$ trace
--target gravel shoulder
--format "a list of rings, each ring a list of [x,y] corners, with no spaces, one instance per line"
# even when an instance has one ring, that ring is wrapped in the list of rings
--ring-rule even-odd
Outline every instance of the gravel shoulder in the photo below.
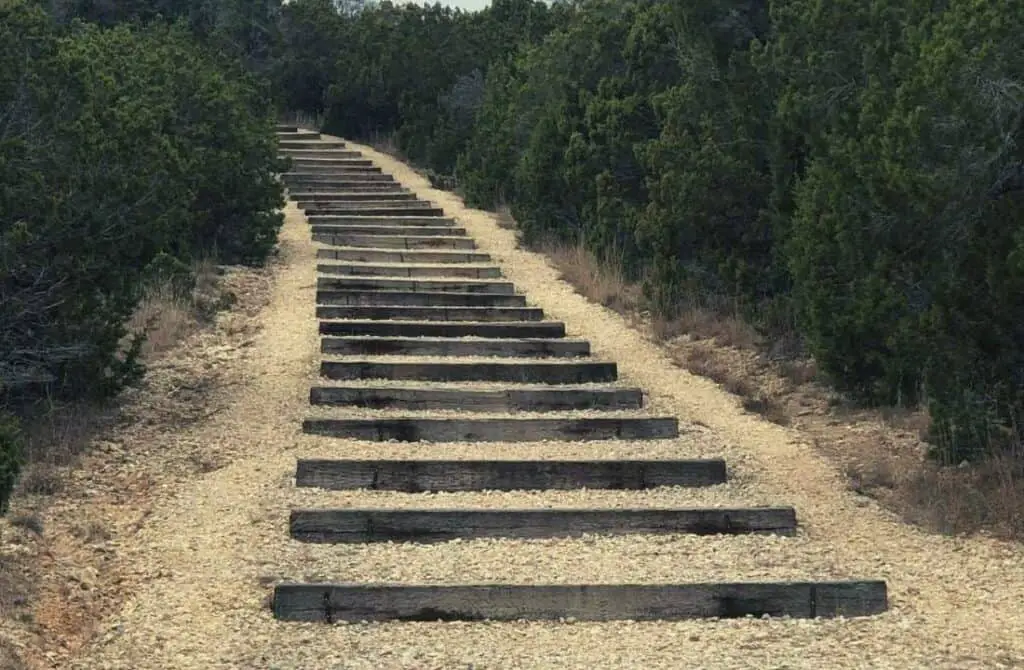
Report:
[[[984,538],[944,538],[910,527],[845,487],[842,477],[797,433],[744,412],[736,400],[710,382],[677,368],[666,354],[617,315],[578,296],[542,256],[516,248],[513,232],[498,227],[493,215],[465,208],[456,196],[434,189],[410,168],[367,147],[349,143],[419,195],[444,207],[549,318],[566,321],[570,336],[590,339],[596,359],[616,361],[625,377],[655,397],[657,411],[678,415],[685,429],[679,439],[647,442],[450,445],[364,444],[302,435],[310,385],[318,383],[319,344],[314,313],[316,250],[301,212],[289,205],[272,297],[235,384],[217,390],[220,412],[185,429],[161,435],[154,447],[173,451],[198,443],[232,456],[228,465],[161,492],[135,537],[117,551],[140,579],[121,607],[103,621],[100,635],[66,667],[78,669],[301,668],[1007,668],[1024,666],[1024,548]],[[734,482],[702,491],[669,490],[630,498],[636,504],[787,504],[795,506],[802,528],[796,537],[701,538],[685,536],[458,542],[441,545],[313,546],[288,540],[287,517],[292,506],[373,505],[400,507],[409,504],[402,495],[298,491],[292,486],[296,457],[395,458],[480,458],[500,454],[501,458],[726,457]],[[821,621],[781,620],[692,621],[673,623],[425,623],[325,626],[274,622],[264,602],[274,582],[314,577],[345,581],[396,581],[637,582],[851,577],[887,579],[892,611],[869,619]],[[542,506],[536,494],[448,495],[431,503]],[[545,496],[545,505],[615,504],[620,495],[590,492]]]

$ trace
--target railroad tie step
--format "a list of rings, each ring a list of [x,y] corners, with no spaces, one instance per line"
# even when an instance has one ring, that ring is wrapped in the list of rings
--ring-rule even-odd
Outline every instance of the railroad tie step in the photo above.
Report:
[[[410,278],[343,276],[322,276],[317,279],[317,290],[370,290],[420,292],[458,292],[496,294],[512,294],[516,292],[513,282],[491,279],[445,278]]]
[[[273,615],[277,620],[303,622],[414,621],[482,621],[551,620],[604,621],[624,620],[641,621],[760,617],[822,618],[871,616],[887,610],[887,584],[879,579],[824,582],[757,582],[665,584],[563,584],[397,585],[310,583],[285,583],[276,585],[271,604]]]
[[[317,253],[317,259],[358,262],[363,263],[397,263],[412,264],[416,263],[451,264],[487,263],[492,261],[491,255],[482,253],[470,253],[455,251],[407,251],[388,249],[343,248],[318,248]]]
[[[320,167],[364,167],[373,165],[372,160],[357,156],[340,156],[336,157],[326,156],[316,156],[314,157],[293,157],[292,162],[293,166]]]
[[[279,150],[282,156],[294,158],[361,158],[362,154],[357,151],[345,149],[345,143],[337,143],[321,141],[281,140],[279,144]]]
[[[679,435],[678,420],[673,417],[638,417],[539,418],[430,418],[408,417],[382,418],[307,418],[303,424],[304,434],[369,441],[426,442],[434,443],[455,442],[535,442],[555,440],[589,441],[674,439]]]
[[[381,249],[449,249],[474,250],[478,247],[471,237],[417,235],[375,235],[348,233],[313,233],[313,240],[327,245],[362,248]]]
[[[386,207],[397,209],[419,209],[427,207],[436,207],[431,202],[421,199],[410,193],[386,194],[370,193],[358,198],[347,199],[343,198],[330,199],[318,197],[309,197],[302,194],[291,193],[290,198],[296,202],[299,208],[309,212],[320,211],[327,213],[335,211],[344,213],[350,210],[360,211],[364,209]]]
[[[325,337],[321,339],[321,353],[341,356],[362,355],[388,355],[515,358],[530,357],[567,358],[590,356],[590,344],[587,340],[565,339],[466,339],[457,337],[437,338],[416,336],[411,337],[345,336],[341,337]]]
[[[425,307],[524,307],[527,299],[521,294],[504,294],[492,293],[484,294],[455,292],[372,291],[368,290],[328,291],[318,290],[316,296],[317,303],[323,305],[348,306],[380,306],[391,305]]]
[[[449,225],[433,226],[423,225],[405,226],[397,222],[384,224],[357,224],[353,223],[312,226],[312,233],[314,237],[346,235],[414,236],[451,237],[466,237],[466,229]]]
[[[299,131],[299,129],[296,125],[282,124],[276,124],[275,128],[276,132],[281,133],[294,133]]]
[[[386,181],[392,181],[393,177],[384,174],[380,167],[360,162],[355,164],[352,160],[337,164],[315,164],[307,160],[300,162],[292,161],[291,169],[284,176],[305,177],[309,176],[316,177],[340,177],[348,179],[350,175],[360,176],[364,175],[368,176],[377,175],[378,177],[387,176]]]
[[[575,538],[590,534],[622,536],[635,534],[660,535],[668,534],[723,535],[766,534],[793,535],[796,530],[796,514],[792,507],[715,508],[511,509],[292,509],[288,526],[291,537],[301,542],[330,544],[393,542],[431,543],[490,538],[523,539]]]
[[[502,276],[500,269],[496,266],[466,265],[449,264],[445,265],[422,265],[395,262],[390,264],[367,263],[323,264],[317,266],[319,272],[332,275],[424,278],[458,278],[481,279],[496,279]]]
[[[422,337],[460,338],[465,337],[509,339],[545,339],[565,338],[566,328],[564,322],[552,321],[505,322],[487,321],[473,322],[377,320],[333,320],[320,322],[319,329],[320,334],[326,336]]]
[[[292,170],[281,175],[282,180],[289,184],[300,185],[304,187],[312,185],[313,188],[318,188],[322,185],[329,185],[333,187],[342,187],[350,184],[358,186],[376,184],[403,187],[401,183],[395,180],[391,175],[383,173],[378,168],[370,170],[364,169],[357,170],[344,168],[328,171],[313,171],[297,169],[293,166]]]
[[[666,486],[703,487],[724,484],[727,480],[727,468],[723,458],[709,459],[663,460],[369,460],[343,459],[299,459],[296,472],[296,486],[336,490],[371,490],[413,493],[436,492],[521,491],[597,489],[604,490],[643,490]]]
[[[617,381],[617,365],[613,362],[586,361],[582,362],[548,361],[544,360],[528,361],[440,361],[424,362],[380,360],[323,360],[319,371],[322,377],[333,380],[382,379],[411,381],[492,382],[538,383],[559,385],[610,382]]]
[[[524,308],[460,307],[411,307],[398,305],[364,306],[317,305],[315,318],[327,320],[392,320],[443,322],[455,321],[486,322],[538,322],[544,319],[543,309],[530,307]]]
[[[352,214],[324,214],[307,216],[307,219],[314,232],[322,227],[325,233],[334,230],[345,230],[339,226],[350,225],[390,225],[404,227],[454,227],[456,224],[455,220],[449,217],[437,216],[419,216],[413,215],[391,216]]]
[[[390,203],[333,203],[321,206],[302,208],[310,215],[333,214],[355,214],[385,216],[401,216],[405,215],[428,216],[443,216],[445,210],[432,204],[420,202],[399,202]]]
[[[310,404],[320,406],[341,406],[380,409],[413,410],[458,410],[468,412],[546,412],[580,410],[640,410],[643,406],[643,392],[637,388],[536,388],[512,389],[447,388],[385,386],[314,386],[310,392]]]
[[[337,188],[330,191],[293,191],[289,193],[290,198],[299,203],[300,208],[307,202],[317,203],[324,202],[355,202],[380,200],[385,201],[412,201],[417,199],[416,194],[404,189],[388,193],[370,190]]]
[[[278,131],[276,134],[280,142],[288,140],[312,142],[317,141],[323,141],[320,132],[312,131],[298,129],[294,131]],[[343,141],[341,144],[345,144]]]

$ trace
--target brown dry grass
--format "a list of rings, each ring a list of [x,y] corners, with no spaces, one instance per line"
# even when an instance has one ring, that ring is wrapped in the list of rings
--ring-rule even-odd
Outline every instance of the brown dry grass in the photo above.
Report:
[[[153,477],[146,470],[150,468],[206,473],[218,466],[217,455],[199,451],[188,455],[172,468],[158,459],[142,459],[108,436],[125,431],[174,430],[173,425],[210,413],[204,396],[216,381],[209,379],[211,363],[178,373],[165,362],[185,347],[189,356],[197,356],[207,349],[201,345],[215,330],[235,340],[246,334],[233,325],[233,313],[242,312],[266,292],[249,286],[267,271],[231,268],[227,273],[208,260],[195,266],[195,288],[185,295],[163,284],[147,292],[128,325],[130,331],[148,334],[140,355],[150,369],[140,387],[127,390],[121,397],[105,405],[47,403],[24,427],[25,464],[6,517],[0,519],[0,670],[53,667],[54,659],[67,653],[91,634],[96,612],[112,603],[95,588],[98,579],[119,581],[114,564],[116,540],[136,531],[146,515],[143,499],[151,493]],[[92,479],[115,471],[125,463],[134,464],[108,489]],[[235,291],[249,293],[247,302],[226,313],[237,301]],[[237,314],[244,323],[252,314]],[[90,509],[92,516],[74,511]]]
[[[989,533],[1018,540],[1024,538],[1024,455],[1004,455],[978,465],[941,468],[926,458],[927,412],[916,408],[854,409],[849,406],[821,380],[814,359],[803,354],[795,335],[770,341],[732,311],[685,305],[669,317],[652,311],[644,300],[640,285],[625,278],[614,264],[604,263],[580,246],[545,244],[538,247],[580,295],[627,316],[670,350],[678,364],[694,374],[711,379],[739,398],[741,407],[772,422],[802,431],[846,476],[851,489],[876,499],[908,521],[941,533]],[[516,227],[507,207],[499,211],[502,227]],[[708,304],[697,296],[693,304]]]

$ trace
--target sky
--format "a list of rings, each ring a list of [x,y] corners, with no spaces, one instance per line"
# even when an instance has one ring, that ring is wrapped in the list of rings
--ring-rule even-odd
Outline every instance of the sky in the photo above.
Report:
[[[466,10],[478,10],[484,8],[490,4],[490,0],[439,0],[441,4]]]

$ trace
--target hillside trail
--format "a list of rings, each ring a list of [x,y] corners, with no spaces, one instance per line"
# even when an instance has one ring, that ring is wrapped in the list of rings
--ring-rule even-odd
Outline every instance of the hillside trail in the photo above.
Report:
[[[541,255],[517,247],[514,232],[500,227],[492,214],[467,208],[456,195],[434,189],[410,167],[365,145],[347,144],[460,223],[534,305],[567,324],[568,336],[589,339],[600,358],[617,361],[622,377],[646,389],[659,413],[677,416],[686,429],[666,446],[600,442],[557,445],[560,457],[589,455],[725,457],[730,465],[730,483],[709,489],[637,493],[649,504],[741,502],[794,505],[801,528],[796,537],[591,537],[556,540],[478,540],[429,545],[306,545],[288,539],[288,508],[325,499],[346,504],[384,501],[389,494],[377,492],[314,492],[293,486],[297,457],[395,458],[438,457],[439,445],[359,442],[303,435],[302,422],[309,414],[309,387],[318,378],[319,336],[313,306],[316,289],[316,250],[303,212],[289,203],[281,236],[281,263],[243,377],[219,391],[225,410],[165,441],[167,449],[180,442],[222,445],[232,462],[162,496],[123,558],[141,576],[138,588],[103,626],[104,634],[72,660],[75,669],[304,668],[1005,668],[1024,667],[1024,547],[991,539],[942,537],[908,526],[844,485],[843,478],[796,432],[742,411],[737,400],[710,382],[674,366],[665,352],[616,314],[579,296]],[[267,604],[272,585],[285,579],[360,581],[528,581],[540,576],[549,582],[612,581],[631,583],[725,579],[879,578],[888,581],[890,608],[884,615],[854,619],[750,619],[591,623],[572,622],[317,624],[276,622]],[[621,493],[584,491],[553,494],[454,494],[406,496],[422,506],[459,502],[496,506],[512,501],[538,506],[586,501],[621,504]],[[445,458],[466,458],[497,450],[508,456],[543,458],[543,444],[443,445]]]

